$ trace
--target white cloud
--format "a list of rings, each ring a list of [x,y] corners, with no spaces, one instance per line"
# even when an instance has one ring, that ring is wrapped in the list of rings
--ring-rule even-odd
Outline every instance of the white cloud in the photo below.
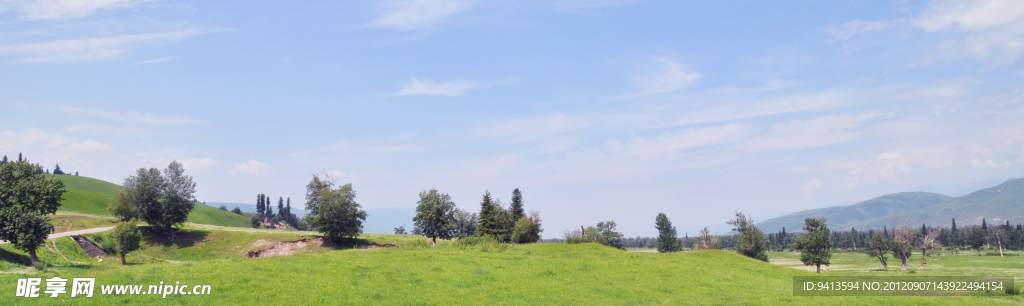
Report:
[[[891,22],[886,21],[866,21],[858,19],[844,23],[842,26],[828,29],[826,33],[832,37],[832,39],[837,41],[846,40],[856,36],[864,35],[870,33],[884,30],[888,28]]]
[[[0,46],[0,53],[18,57],[11,62],[20,63],[58,63],[103,60],[115,59],[122,56],[135,46],[143,44],[159,44],[187,38],[208,32],[194,29],[174,31],[124,35],[102,38],[70,39],[64,39],[45,42],[8,45]]]
[[[1011,166],[1009,162],[1001,163],[997,163],[992,160],[979,160],[976,158],[971,158],[970,165],[976,169],[995,168],[1003,168]]]
[[[864,121],[879,115],[876,114],[865,114],[854,116],[847,115],[837,116],[826,116],[804,121],[791,121],[787,123],[781,123],[773,124],[767,134],[763,137],[749,141],[742,146],[748,150],[757,151],[792,149],[830,145],[855,140],[862,134],[852,129],[861,125]]]
[[[823,182],[819,179],[812,179],[804,184],[801,188],[801,189],[804,193],[809,194],[823,186]]]
[[[1024,5],[1015,0],[959,0],[955,1],[939,1],[931,3],[914,21],[914,25],[928,32],[936,33],[945,32],[951,37],[939,44],[937,54],[947,58],[974,58],[1006,63],[1014,61],[1024,53]]]
[[[151,2],[154,0],[36,0],[32,1],[22,0],[12,0],[7,3],[7,8],[15,8],[19,13],[19,19],[24,20],[55,20],[71,18],[79,18],[87,16],[99,10],[109,10],[129,8],[134,7],[146,2]]]
[[[901,158],[902,156],[901,154],[893,152],[882,152],[878,157],[879,160],[888,160]]]
[[[404,83],[400,91],[393,94],[395,96],[420,95],[449,96],[459,96],[464,95],[466,91],[476,88],[483,87],[483,85],[475,83],[459,81],[438,83],[428,79],[411,78],[409,82]]]
[[[188,124],[201,122],[200,120],[185,117],[175,116],[158,116],[150,113],[140,112],[129,112],[125,113],[94,109],[88,109],[69,106],[57,106],[49,109],[70,114],[77,114],[105,118],[128,122],[158,125]]]
[[[473,6],[473,1],[463,0],[399,0],[395,1],[391,1],[381,6],[381,15],[369,23],[364,26],[369,27],[382,27],[399,29],[404,30],[418,30],[431,29],[439,22],[448,17],[467,10]]]
[[[680,151],[685,149],[729,143],[738,141],[748,135],[750,128],[744,125],[735,124],[687,130],[680,133],[668,133],[655,137],[646,139],[642,138],[632,138],[623,146],[617,141],[609,141],[605,143],[614,151],[621,151],[620,155],[643,157],[652,157],[665,155],[671,157],[677,155]]]
[[[219,165],[220,162],[218,160],[210,158],[189,158],[191,159],[186,159],[179,162],[187,169],[192,170],[196,170],[203,169]]]
[[[666,58],[656,58],[654,61],[656,67],[642,76],[634,78],[633,82],[640,90],[628,96],[639,96],[674,92],[690,86],[701,77],[701,74],[690,69],[677,61]]]
[[[170,57],[166,57],[149,60],[141,61],[135,63],[135,65],[143,65],[159,63],[174,60],[178,58],[177,56],[168,56]]]
[[[234,163],[232,168],[229,172],[233,174],[242,174],[255,175],[268,173],[272,172],[273,168],[271,166],[253,159],[249,161],[244,163]]]

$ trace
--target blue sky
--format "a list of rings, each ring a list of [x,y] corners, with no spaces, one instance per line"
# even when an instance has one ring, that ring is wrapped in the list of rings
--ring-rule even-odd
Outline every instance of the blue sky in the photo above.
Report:
[[[301,199],[312,174],[326,171],[355,188],[365,208],[415,207],[417,192],[434,187],[451,195],[459,207],[476,211],[485,189],[507,202],[513,188],[522,188],[527,210],[541,211],[546,237],[559,237],[562,231],[613,219],[627,236],[654,236],[654,215],[664,211],[682,232],[694,233],[703,226],[721,227],[738,210],[760,220],[779,213],[860,201],[887,193],[1021,176],[1024,165],[1024,5],[1014,1],[530,1],[419,0],[319,2],[64,0],[0,2],[0,153],[13,157],[22,151],[34,161],[117,183],[140,167],[164,167],[172,160],[182,161],[197,181],[201,201],[254,203],[257,193]]]

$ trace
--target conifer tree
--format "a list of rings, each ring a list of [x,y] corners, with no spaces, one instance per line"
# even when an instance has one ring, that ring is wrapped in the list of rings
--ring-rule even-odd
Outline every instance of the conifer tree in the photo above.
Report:
[[[817,273],[820,273],[820,265],[830,265],[832,243],[829,239],[830,231],[827,226],[823,217],[816,218],[810,217],[805,219],[805,223],[803,229],[807,232],[806,236],[797,238],[794,247],[801,252],[800,260],[806,265],[812,265],[816,266]]]
[[[657,240],[657,248],[658,252],[675,252],[681,250],[681,246],[678,238],[676,229],[664,213],[659,213],[656,217],[656,228],[659,233]]]
[[[287,217],[287,215],[284,210],[284,201],[283,197],[279,197],[278,208],[278,213],[283,217]],[[286,214],[281,214],[284,213]]]
[[[263,195],[258,193],[257,197],[256,212],[256,214],[261,215],[263,215],[264,211]]]
[[[515,224],[520,218],[525,217],[525,213],[523,207],[523,203],[521,194],[520,190],[517,188],[513,190],[511,202],[509,209],[512,224]]]
[[[479,225],[477,231],[477,235],[482,236],[488,236],[497,238],[501,231],[498,213],[490,195],[489,191],[486,190],[481,202],[481,209],[479,217]]]

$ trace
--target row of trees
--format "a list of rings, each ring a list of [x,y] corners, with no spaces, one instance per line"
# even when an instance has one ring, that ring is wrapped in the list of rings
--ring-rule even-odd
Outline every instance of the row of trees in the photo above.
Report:
[[[500,242],[530,243],[539,241],[541,231],[541,220],[538,212],[532,212],[528,215],[524,212],[521,192],[518,188],[513,191],[511,205],[506,209],[498,199],[492,199],[489,191],[485,191],[481,203],[480,214],[472,213],[457,208],[450,196],[435,189],[424,191],[419,194],[414,222],[413,234],[422,235],[432,239],[432,243],[436,243],[437,238],[445,239],[462,238],[473,236],[491,237]],[[396,229],[396,233],[404,232],[404,226]]]
[[[690,243],[694,249],[718,249],[723,247],[722,237],[712,236],[706,227],[699,232],[699,236],[695,240],[688,237],[682,239],[678,238],[676,229],[664,213],[659,213],[655,219],[655,227],[660,235],[653,241],[658,252],[675,252],[683,250],[685,244]],[[762,231],[755,226],[753,220],[740,212],[736,212],[735,218],[730,220],[728,224],[732,225],[737,234],[728,239],[729,245],[739,253],[749,257],[768,262],[766,238]],[[647,242],[638,237],[639,241]]]
[[[135,174],[126,178],[123,184],[124,190],[118,193],[108,207],[109,211],[123,222],[144,221],[149,224],[150,228],[158,234],[166,236],[171,240],[176,239],[176,231],[175,227],[184,223],[195,206],[195,200],[194,196],[196,185],[191,177],[184,174],[185,170],[181,163],[173,161],[162,172],[155,168],[139,168]]]
[[[20,152],[17,161],[9,160],[5,154],[0,161],[0,166],[8,163],[19,162],[27,161],[28,160],[23,158]],[[63,171],[60,167],[58,162],[53,170],[52,174],[57,175],[69,175],[72,173],[67,173]],[[41,165],[35,165],[35,172],[40,173],[50,174],[50,171],[48,169],[44,171]],[[73,174],[76,176],[79,176],[77,171]]]
[[[278,210],[275,214],[271,204],[273,200],[264,194],[257,195],[256,214],[250,217],[251,222],[253,227],[259,227],[260,224],[267,224],[272,227],[279,222],[283,222],[299,230],[304,230],[308,228],[295,214],[291,212],[290,197],[286,199],[280,196],[277,204]]]

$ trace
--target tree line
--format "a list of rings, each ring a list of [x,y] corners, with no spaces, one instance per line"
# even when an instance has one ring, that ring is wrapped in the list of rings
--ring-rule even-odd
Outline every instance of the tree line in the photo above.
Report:
[[[510,206],[506,209],[499,199],[492,198],[490,191],[485,191],[481,200],[479,213],[474,213],[457,208],[450,196],[435,189],[424,191],[419,194],[414,222],[413,234],[427,236],[434,245],[437,239],[461,239],[474,236],[487,238],[506,243],[532,243],[540,240],[541,226],[541,220],[538,212],[532,211],[528,214],[524,212],[522,193],[517,187],[512,193]],[[395,229],[395,233],[404,233],[404,226]]]
[[[27,162],[27,158],[23,158],[22,154],[19,152],[17,161],[13,160],[9,160],[5,154],[0,161],[0,166],[10,163],[21,162]],[[35,172],[41,174],[51,174],[50,169],[44,169],[40,164],[35,164]],[[71,173],[67,173],[63,171],[60,167],[58,162],[53,170],[52,174],[57,175],[71,175]],[[74,176],[78,176],[78,171],[74,172]]]
[[[310,227],[291,211],[290,198],[279,197],[277,205],[278,208],[277,213],[274,213],[272,202],[272,198],[268,197],[264,194],[257,194],[256,213],[249,217],[252,227],[257,228],[262,225],[273,228],[278,224],[283,222],[299,230],[306,230]],[[238,214],[241,214],[240,209],[236,208]]]

